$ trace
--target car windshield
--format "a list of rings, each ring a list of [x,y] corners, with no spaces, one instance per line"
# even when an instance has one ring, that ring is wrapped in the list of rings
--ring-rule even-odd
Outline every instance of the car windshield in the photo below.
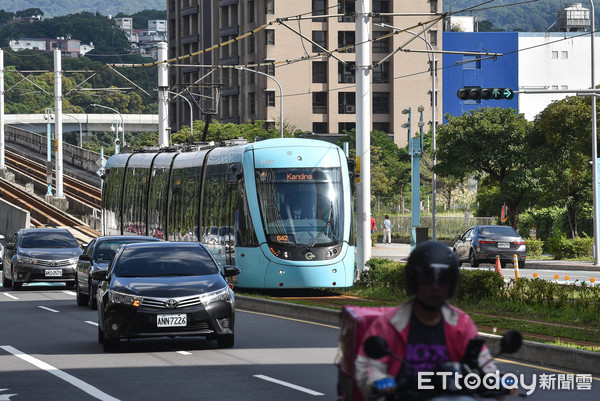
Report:
[[[19,244],[23,248],[77,248],[79,246],[76,240],[69,232],[63,231],[45,231],[41,232],[30,232],[24,233]]]
[[[207,251],[202,248],[194,246],[195,247],[145,247],[124,249],[117,262],[117,264],[114,268],[114,274],[120,277],[147,277],[170,276],[191,276],[217,274],[219,270],[216,264]]]
[[[303,168],[299,169],[256,169],[256,182],[259,205],[266,235],[269,242],[284,244],[309,244],[313,243],[322,245],[340,242],[343,231],[343,208],[341,172],[339,168]]]
[[[482,227],[480,230],[480,234],[484,236],[518,236],[518,235],[515,230],[511,227],[505,226],[496,226],[492,227]]]
[[[128,243],[146,242],[142,240],[128,239],[129,240],[124,240],[104,241],[100,243],[95,252],[94,259],[98,261],[110,261],[115,253],[121,245]]]

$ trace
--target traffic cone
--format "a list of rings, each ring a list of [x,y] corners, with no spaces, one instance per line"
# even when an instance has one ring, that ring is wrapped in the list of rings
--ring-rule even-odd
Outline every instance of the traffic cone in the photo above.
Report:
[[[499,273],[502,277],[503,276],[502,267],[501,269],[501,264],[500,259],[498,254],[496,257],[495,270],[495,272]]]

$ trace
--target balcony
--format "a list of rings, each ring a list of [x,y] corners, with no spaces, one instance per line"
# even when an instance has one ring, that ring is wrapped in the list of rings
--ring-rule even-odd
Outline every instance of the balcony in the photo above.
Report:
[[[238,0],[219,0],[219,7],[223,7],[234,4],[238,4]]]
[[[181,15],[182,17],[190,15],[198,14],[198,7],[197,5],[195,6],[184,8],[181,11]]]
[[[229,96],[238,95],[240,92],[239,86],[230,86],[232,87],[227,87],[220,90],[220,95],[223,96]]]
[[[220,29],[219,32],[219,36],[221,37],[233,35],[238,35],[239,30],[239,26],[235,25],[236,26],[232,26]]]
[[[235,65],[239,64],[239,56],[235,56],[231,57],[223,58],[220,60],[220,64],[225,65]]]
[[[199,35],[197,34],[192,35],[186,36],[182,38],[180,44],[183,45],[194,43],[198,43],[199,41]]]

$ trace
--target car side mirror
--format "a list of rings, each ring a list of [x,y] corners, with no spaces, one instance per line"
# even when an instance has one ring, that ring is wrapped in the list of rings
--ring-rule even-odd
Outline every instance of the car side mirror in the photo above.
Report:
[[[455,240],[460,240],[462,237],[460,235],[456,235],[455,238]]]
[[[8,243],[5,245],[5,249],[14,250],[15,248],[14,244],[12,243]]]
[[[108,272],[105,270],[97,270],[91,272],[91,277],[96,280],[101,281],[108,281]]]
[[[224,271],[223,276],[226,277],[230,277],[238,275],[241,272],[240,269],[235,266],[228,265],[224,265],[226,266],[223,266]]]
[[[90,261],[91,259],[89,255],[87,254],[82,254],[79,256],[79,260],[82,261]]]

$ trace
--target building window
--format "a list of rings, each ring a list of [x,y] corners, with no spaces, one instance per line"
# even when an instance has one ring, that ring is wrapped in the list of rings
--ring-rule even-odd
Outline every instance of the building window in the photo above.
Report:
[[[327,83],[327,62],[312,62],[312,83]]]
[[[389,108],[390,99],[389,92],[373,92],[373,114],[389,114],[390,106]]]
[[[255,53],[255,36],[253,35],[248,38],[248,53],[253,54],[251,53]]]
[[[351,53],[355,53],[355,31],[338,31],[338,48],[343,48],[347,47],[349,48],[341,52]]]
[[[356,71],[354,62],[348,62],[344,65],[341,61],[338,65],[338,83],[355,83],[356,81],[355,75]]]
[[[355,92],[338,92],[338,114],[356,114],[356,96]]]
[[[265,32],[265,44],[268,45],[275,45],[275,31],[272,29],[266,29]]]
[[[381,13],[390,13],[390,4],[389,0],[373,0],[372,5],[372,10],[374,14]],[[390,17],[386,16],[373,16],[373,22],[378,23],[386,23],[390,22]]]
[[[249,0],[247,4],[248,19],[248,23],[249,21],[251,23],[255,21],[255,15],[254,4],[254,0]]]
[[[430,30],[429,33],[429,41],[432,46],[437,46],[437,30]]]
[[[568,51],[561,51],[561,59],[568,59]]]
[[[551,59],[558,59],[558,51],[552,51],[551,54]]]
[[[313,53],[319,53],[324,51],[322,50],[327,48],[327,38],[326,31],[313,31],[312,34],[312,41],[318,44],[324,49],[322,49],[313,44],[312,49]]]
[[[266,63],[270,63],[265,65],[265,73],[271,76],[275,76],[275,65],[273,64],[273,60],[265,60]]]
[[[327,14],[326,5],[326,0],[312,0],[312,15],[314,16],[321,15],[325,15]],[[325,22],[325,18],[316,18],[312,20],[315,22]]]
[[[375,85],[377,83],[381,84],[390,82],[390,66],[389,62],[384,62],[376,66],[372,71],[372,81]]]
[[[436,0],[430,0],[430,12],[433,13],[437,13],[438,11],[438,1]]]
[[[328,124],[325,122],[313,122],[312,127],[312,132],[315,134],[327,134],[328,132]]]
[[[373,122],[373,130],[376,131],[380,131],[385,133],[388,134],[390,133],[390,123],[386,122]]]
[[[356,129],[356,123],[348,122],[341,122],[339,123],[338,124],[338,132],[341,134],[347,132],[349,132]]]
[[[254,92],[250,92],[248,95],[249,107],[249,114],[252,115],[256,114],[256,97]],[[253,75],[255,74],[250,74]]]
[[[266,98],[265,96],[266,102],[266,107],[275,107],[275,91],[271,90],[266,90],[265,92]]]
[[[389,53],[389,49],[390,37],[379,39],[377,39],[381,37],[389,34],[389,32],[381,31],[373,31],[373,37],[374,39],[372,43],[372,53]]]
[[[251,72],[247,71],[247,75],[248,83],[250,84],[254,84],[256,79],[256,75],[258,75],[254,72]],[[248,67],[249,70],[255,70],[255,67]],[[254,61],[250,61],[249,63],[250,65],[254,64]]]
[[[338,14],[355,14],[355,0],[338,0]],[[338,17],[338,22],[355,22],[355,18],[354,15],[347,15]]]
[[[265,13],[268,14],[274,14],[274,0],[265,0]]]
[[[313,96],[312,103],[313,114],[326,114],[327,112],[327,92],[313,92]]]

